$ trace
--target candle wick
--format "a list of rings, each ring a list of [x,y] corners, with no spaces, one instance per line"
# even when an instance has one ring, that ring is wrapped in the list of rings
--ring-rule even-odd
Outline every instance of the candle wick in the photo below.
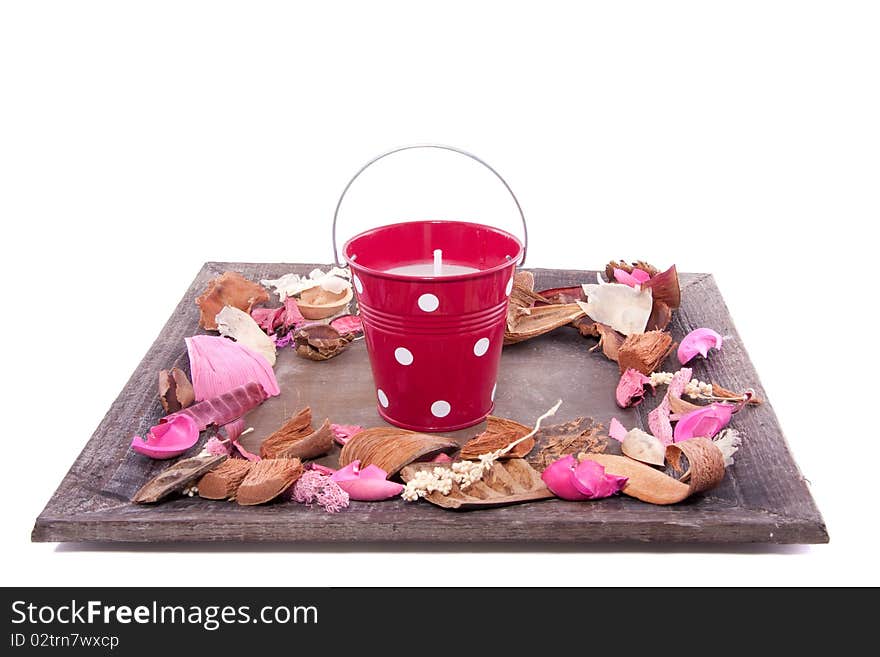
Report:
[[[433,276],[442,276],[442,249],[435,249],[433,252]]]

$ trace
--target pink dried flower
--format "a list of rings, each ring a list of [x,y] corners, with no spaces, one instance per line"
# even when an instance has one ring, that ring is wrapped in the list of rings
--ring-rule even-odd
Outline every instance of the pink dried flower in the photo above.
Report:
[[[231,451],[226,443],[215,437],[211,437],[204,445],[204,449],[208,454],[216,456],[225,455],[229,455]]]
[[[605,473],[604,467],[594,461],[585,460],[578,463],[574,456],[568,455],[559,459],[544,470],[541,477],[552,493],[563,499],[575,501],[604,498],[613,495],[621,490],[627,484],[628,478]]]
[[[720,404],[714,403],[708,406],[695,410],[682,416],[677,423],[674,430],[674,439],[676,443],[695,437],[713,438],[719,431],[728,425],[734,412],[739,409],[734,404]]]
[[[706,328],[699,328],[690,332],[681,342],[678,349],[678,358],[681,364],[686,364],[698,354],[702,356],[707,359],[709,350],[713,348],[720,350],[722,347],[723,339],[721,335],[712,329]]]
[[[316,470],[306,470],[293,486],[293,500],[299,503],[310,505],[317,503],[329,513],[335,513],[349,506],[349,495],[327,476],[322,474]]]
[[[339,444],[344,446],[351,437],[363,430],[364,427],[357,425],[331,424],[331,427],[335,441]]]
[[[616,391],[616,399],[617,403],[622,409],[632,405],[637,405],[642,401],[645,391],[644,387],[651,384],[651,379],[635,369],[629,367],[622,375],[619,381]]]
[[[633,287],[639,287],[651,278],[650,274],[638,268],[633,269],[631,274],[619,268],[614,268],[613,272],[615,280],[620,283]]]
[[[372,464],[361,470],[360,466],[360,460],[356,460],[334,473],[331,478],[356,501],[379,501],[400,495],[404,488],[403,484],[387,481],[387,472],[377,466]]]

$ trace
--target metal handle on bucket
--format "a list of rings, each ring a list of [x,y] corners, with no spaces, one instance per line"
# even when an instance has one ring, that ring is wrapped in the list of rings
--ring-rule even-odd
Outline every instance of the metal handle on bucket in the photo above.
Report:
[[[337,245],[336,230],[339,211],[346,194],[354,182],[365,170],[378,161],[388,156],[404,151],[423,148],[428,149],[437,149],[449,151],[463,155],[481,164],[495,175],[507,189],[515,204],[521,218],[524,238],[522,259],[519,264],[524,264],[528,245],[528,236],[526,220],[521,205],[509,184],[492,166],[474,154],[452,146],[433,144],[418,144],[399,147],[379,155],[370,160],[358,170],[345,186],[337,202],[333,218],[332,233],[334,261],[340,267],[345,265],[339,261]]]

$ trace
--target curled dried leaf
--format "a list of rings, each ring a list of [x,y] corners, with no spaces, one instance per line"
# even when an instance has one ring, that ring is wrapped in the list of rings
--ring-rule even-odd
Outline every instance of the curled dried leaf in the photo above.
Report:
[[[341,334],[334,328],[325,324],[315,324],[298,329],[294,335],[294,341],[296,352],[300,356],[317,361],[324,361],[334,357],[345,351],[354,336],[350,334]]]
[[[231,306],[250,314],[254,306],[269,300],[268,292],[258,284],[233,271],[226,271],[218,277],[210,281],[206,289],[196,300],[196,304],[200,309],[199,326],[208,330],[216,330],[218,326],[216,320],[217,314],[226,306]]]
[[[462,446],[459,457],[463,459],[474,459],[485,453],[493,452],[502,448],[531,432],[531,428],[509,419],[492,416],[488,416],[486,430]],[[520,458],[526,456],[534,446],[535,442],[534,438],[530,438],[519,444],[501,458]]]
[[[676,309],[680,307],[681,301],[681,293],[679,280],[676,266],[672,265],[670,268],[663,272],[652,275],[651,279],[643,284],[643,289],[651,289],[654,299],[664,302],[671,309]]]

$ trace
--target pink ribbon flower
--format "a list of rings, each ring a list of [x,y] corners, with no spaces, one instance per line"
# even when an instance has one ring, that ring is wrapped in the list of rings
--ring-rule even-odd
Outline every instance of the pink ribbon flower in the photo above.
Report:
[[[698,354],[702,355],[706,359],[711,348],[721,350],[723,340],[722,336],[714,330],[707,328],[699,328],[690,332],[681,342],[678,349],[678,358],[681,364],[686,364]]]
[[[563,499],[575,501],[589,500],[609,497],[620,491],[627,483],[627,478],[606,474],[604,467],[598,463],[587,459],[578,463],[574,456],[568,455],[559,459],[545,469],[541,476],[543,481],[554,495]]]

